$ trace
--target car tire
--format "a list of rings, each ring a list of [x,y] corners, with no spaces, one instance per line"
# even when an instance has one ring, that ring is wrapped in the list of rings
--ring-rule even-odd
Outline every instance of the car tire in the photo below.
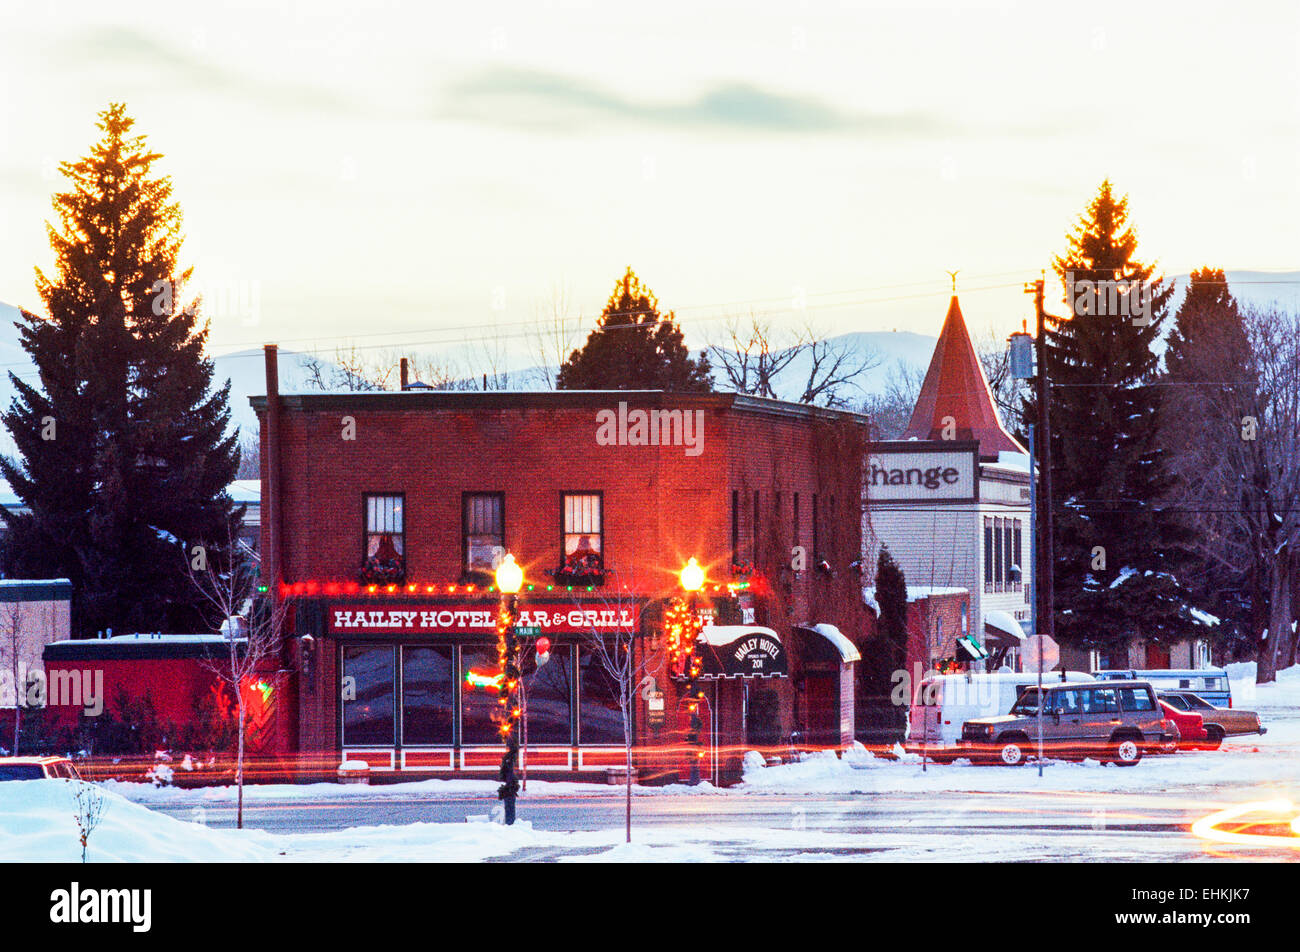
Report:
[[[1203,743],[1203,749],[1208,750],[1216,750],[1220,748],[1225,738],[1225,733],[1222,727],[1216,724],[1206,725],[1207,738]]]
[[[1111,748],[1111,760],[1119,766],[1134,766],[1142,759],[1142,750],[1141,743],[1133,737],[1125,736],[1114,741]]]
[[[1006,766],[1020,766],[1026,762],[1029,754],[1029,747],[1027,742],[1020,739],[999,740],[997,748],[996,762]]]

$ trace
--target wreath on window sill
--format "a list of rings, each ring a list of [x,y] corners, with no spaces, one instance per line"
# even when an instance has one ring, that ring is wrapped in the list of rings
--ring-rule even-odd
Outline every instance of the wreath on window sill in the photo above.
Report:
[[[575,553],[565,558],[560,567],[549,573],[557,584],[572,585],[594,585],[603,584],[606,574],[600,554],[587,552],[582,554]]]
[[[368,584],[397,584],[403,582],[405,577],[404,561],[400,559],[382,559],[372,555],[366,559],[359,573],[361,581]]]
[[[743,560],[739,562],[732,562],[731,571],[733,576],[747,577],[753,575],[755,568],[754,563],[749,560]]]

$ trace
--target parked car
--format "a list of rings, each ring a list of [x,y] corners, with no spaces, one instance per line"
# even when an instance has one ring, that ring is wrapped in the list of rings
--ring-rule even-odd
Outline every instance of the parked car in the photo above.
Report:
[[[1168,746],[1160,751],[1164,753],[1175,753],[1178,749],[1188,747],[1198,749],[1207,746],[1208,735],[1205,729],[1201,715],[1188,711],[1181,710],[1160,698],[1160,705],[1166,718],[1172,722],[1176,736]]]
[[[960,749],[962,726],[968,719],[1006,714],[1026,687],[1037,685],[1037,674],[1025,672],[971,672],[958,674],[933,675],[924,679],[916,689],[909,712],[905,748],[919,752],[923,746],[928,755],[937,760],[949,760],[962,755]],[[1080,672],[1064,672],[1064,680],[1071,682],[1092,682],[1092,675]],[[1062,681],[1062,672],[1044,673],[1044,685]]]
[[[0,781],[40,779],[58,779],[79,780],[80,776],[74,764],[67,757],[45,756],[43,757],[0,757]]]
[[[1045,754],[1068,758],[1095,757],[1127,766],[1137,764],[1146,750],[1158,750],[1174,740],[1174,726],[1159,706],[1154,688],[1147,682],[1116,680],[1087,683],[1056,683],[1044,687],[1041,726]],[[1039,693],[1036,686],[1025,689],[1007,715],[969,720],[962,728],[962,746],[968,757],[1011,765],[1022,764],[1036,749],[1039,725]]]
[[[1206,743],[1210,749],[1217,748],[1227,736],[1254,734],[1265,734],[1268,730],[1262,725],[1258,712],[1230,709],[1215,706],[1196,693],[1188,691],[1161,691],[1158,697],[1177,709],[1197,713],[1203,720],[1207,734]]]
[[[1127,679],[1144,680],[1154,685],[1158,692],[1169,691],[1193,691],[1212,704],[1225,708],[1232,708],[1231,686],[1226,671],[1222,669],[1158,669],[1136,670],[1093,671],[1095,677],[1106,679]]]

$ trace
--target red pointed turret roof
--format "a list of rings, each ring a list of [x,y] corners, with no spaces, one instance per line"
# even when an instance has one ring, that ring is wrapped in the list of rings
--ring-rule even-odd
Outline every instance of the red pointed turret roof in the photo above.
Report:
[[[955,424],[955,440],[978,440],[980,457],[995,459],[999,451],[1026,453],[1025,449],[1003,428],[986,378],[969,336],[956,295],[954,295],[910,421],[902,439],[939,440],[943,438],[944,417],[952,417]]]

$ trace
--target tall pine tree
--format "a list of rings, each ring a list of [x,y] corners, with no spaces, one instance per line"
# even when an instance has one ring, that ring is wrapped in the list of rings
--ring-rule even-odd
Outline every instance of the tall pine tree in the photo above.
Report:
[[[1157,341],[1166,317],[1171,288],[1155,277],[1155,267],[1136,259],[1137,237],[1128,220],[1127,197],[1115,197],[1109,181],[1103,183],[1053,266],[1065,285],[1070,313],[1048,328],[1046,358],[1051,387],[1051,438],[1055,558],[1055,631],[1061,643],[1116,652],[1134,637],[1158,643],[1202,632],[1189,610],[1188,595],[1178,578],[1187,537],[1187,529],[1168,507],[1172,486],[1168,449],[1160,439]],[[1150,289],[1144,307],[1129,306],[1129,314],[1107,290],[1113,283]],[[1033,400],[1026,405],[1026,421],[1037,419]]]
[[[581,349],[574,350],[557,375],[556,388],[572,390],[658,390],[688,392],[707,392],[712,390],[711,366],[705,353],[692,360],[672,311],[662,316],[656,297],[640,281],[630,267],[617,283],[594,329]]]
[[[3,514],[11,529],[5,552],[6,569],[25,576],[68,576],[74,581],[74,627],[83,633],[110,627],[116,630],[190,630],[201,624],[197,595],[185,571],[196,544],[204,546],[204,558],[217,565],[238,519],[226,490],[238,466],[238,435],[229,431],[228,384],[212,393],[212,362],[203,355],[208,327],[198,325],[195,305],[180,302],[190,271],[179,271],[182,216],[169,178],[150,175],[159,154],[148,152],[144,137],[130,134],[133,121],[119,103],[99,114],[103,136],[85,159],[60,166],[72,188],[53,197],[60,224],[47,226],[57,265],[52,278],[37,269],[37,288],[50,316],[22,313],[21,340],[41,374],[39,390],[10,374],[17,393],[3,420],[19,448],[22,460],[0,460],[0,468],[30,514]]]

